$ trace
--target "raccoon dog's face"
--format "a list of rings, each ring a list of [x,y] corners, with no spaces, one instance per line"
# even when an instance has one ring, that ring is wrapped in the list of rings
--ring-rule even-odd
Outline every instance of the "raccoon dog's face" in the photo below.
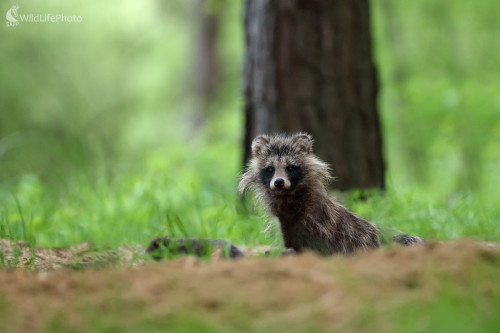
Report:
[[[240,193],[243,194],[247,188],[252,187],[258,194],[279,195],[294,195],[300,189],[306,188],[320,190],[325,189],[324,183],[331,179],[329,166],[324,162],[318,159],[312,152],[313,139],[309,134],[301,133],[297,133],[292,135],[286,135],[282,134],[274,135],[260,135],[255,138],[252,143],[252,157],[249,165],[246,171],[242,176],[239,186]]]
[[[258,173],[258,181],[270,192],[274,194],[288,194],[292,193],[305,182],[308,171],[308,157],[312,157],[312,146],[313,142],[311,136],[307,134],[299,133],[291,136],[279,135],[272,136],[262,135],[255,138],[252,144],[253,164],[254,171]]]

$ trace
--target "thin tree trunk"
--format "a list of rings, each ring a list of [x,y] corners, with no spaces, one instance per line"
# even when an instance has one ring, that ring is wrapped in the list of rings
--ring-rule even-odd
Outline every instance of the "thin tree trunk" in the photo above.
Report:
[[[338,179],[334,186],[340,189],[384,187],[384,163],[382,155],[382,140],[377,108],[378,81],[372,55],[369,5],[367,0],[346,1],[340,0],[246,0],[245,20],[247,53],[245,63],[246,130],[245,143],[245,161],[249,158],[251,140],[259,133],[308,131],[316,139],[315,150],[318,155],[332,165]]]
[[[217,51],[219,35],[220,17],[219,12],[207,12],[206,4],[206,0],[197,0],[195,4],[196,15],[195,16],[197,27],[197,40],[195,52],[195,65],[193,68],[192,83],[197,101],[197,112],[195,122],[195,127],[199,127],[203,125],[210,116],[212,104],[216,96],[218,84],[220,68],[217,56]]]

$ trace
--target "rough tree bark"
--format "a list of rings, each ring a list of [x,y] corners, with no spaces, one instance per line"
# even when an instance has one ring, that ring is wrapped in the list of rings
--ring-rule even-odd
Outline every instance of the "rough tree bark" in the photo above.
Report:
[[[245,63],[246,130],[245,139],[245,162],[249,157],[251,140],[260,133],[307,131],[315,138],[315,151],[323,159],[332,165],[337,180],[333,186],[342,190],[354,188],[384,188],[384,176],[385,168],[382,153],[382,140],[377,108],[378,80],[372,56],[372,46],[370,30],[370,14],[368,0],[247,0],[245,11],[246,42],[247,48]]]

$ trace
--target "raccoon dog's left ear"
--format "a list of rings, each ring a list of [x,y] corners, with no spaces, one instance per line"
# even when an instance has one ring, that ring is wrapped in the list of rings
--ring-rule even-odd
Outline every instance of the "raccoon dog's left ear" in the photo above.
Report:
[[[266,148],[269,143],[269,136],[267,135],[257,135],[259,136],[255,137],[251,145],[252,153],[255,156],[259,156],[263,154],[266,149]]]
[[[313,141],[312,136],[306,133],[299,133],[295,135],[293,140],[296,152],[299,153],[309,154],[312,153]]]

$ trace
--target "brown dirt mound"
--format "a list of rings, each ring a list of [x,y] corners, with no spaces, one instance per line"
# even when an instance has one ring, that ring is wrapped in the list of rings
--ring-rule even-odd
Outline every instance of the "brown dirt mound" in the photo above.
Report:
[[[441,277],[446,276],[452,283],[459,284],[473,274],[479,265],[498,265],[500,261],[500,246],[493,244],[463,241],[446,243],[432,243],[425,246],[372,251],[349,257],[320,258],[312,254],[279,258],[250,258],[231,261],[221,260],[202,261],[192,257],[117,269],[88,270],[80,271],[68,270],[29,272],[21,270],[0,270],[0,332],[61,331],[86,331],[130,330],[167,331],[172,330],[197,331],[209,327],[216,331],[318,331],[341,329],[345,331],[373,331],[373,327],[364,327],[362,313],[382,313],[404,300],[431,297],[441,286]],[[390,324],[384,321],[377,324],[378,329],[391,330]],[[498,288],[488,278],[480,288]],[[65,253],[62,258],[71,257]]]

